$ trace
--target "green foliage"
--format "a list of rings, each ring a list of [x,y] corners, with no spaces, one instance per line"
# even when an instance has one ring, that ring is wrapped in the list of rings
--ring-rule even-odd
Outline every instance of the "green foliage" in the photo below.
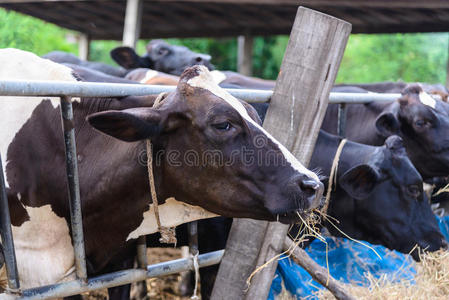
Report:
[[[338,75],[337,82],[356,83],[386,81],[394,81],[401,80],[407,82],[413,82],[417,81],[433,83],[444,83],[446,78],[446,67],[448,56],[448,35],[445,33],[433,33],[431,34],[390,34],[368,35],[358,34],[350,37]]]
[[[337,78],[337,82],[354,83],[403,80],[407,82],[418,81],[436,83],[444,83],[446,78],[446,66],[448,55],[448,35],[444,33],[432,34],[393,34],[371,35],[356,34],[350,37]],[[13,47],[30,51],[40,55],[56,50],[71,52],[77,54],[77,45],[67,40],[67,34],[74,34],[67,30],[31,17],[0,9],[0,48]],[[253,74],[257,77],[272,79],[276,79],[288,40],[288,36],[274,36],[272,37],[255,37],[253,51]],[[214,39],[208,38],[190,38],[188,39],[166,39],[169,43],[186,46],[197,52],[211,54],[213,63],[219,70],[237,70],[237,38],[229,38]],[[109,54],[110,50],[121,44],[117,41],[92,41],[91,46],[91,60],[114,64]],[[141,40],[136,47],[139,54],[144,54],[147,41]]]
[[[30,51],[38,55],[42,55],[54,50],[58,50],[70,52],[77,54],[77,45],[67,42],[65,36],[69,30],[65,30],[55,25],[43,22],[35,18],[27,16],[11,11],[0,9],[0,48],[12,47]]]

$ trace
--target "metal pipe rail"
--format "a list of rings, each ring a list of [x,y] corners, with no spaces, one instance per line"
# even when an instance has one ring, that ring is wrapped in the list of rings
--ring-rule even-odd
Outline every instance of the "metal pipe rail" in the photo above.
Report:
[[[121,97],[131,95],[139,96],[157,94],[164,92],[170,92],[175,90],[175,86],[148,85],[138,84],[95,83],[91,82],[80,82],[44,81],[27,81],[27,82],[11,80],[2,80],[0,83],[0,96],[55,96],[90,97]],[[330,103],[368,103],[374,101],[385,101],[383,102],[393,101],[400,97],[400,94],[357,93],[330,93]],[[251,103],[257,103],[268,102],[272,94],[272,90],[234,89],[225,89],[235,97]]]
[[[75,280],[67,282],[24,290],[18,299],[36,299],[59,298],[100,289],[113,287],[144,280],[148,278],[178,273],[183,271],[194,270],[193,260],[190,258],[185,258],[149,265],[146,269],[132,269],[110,273],[91,278],[85,283],[79,280]],[[199,267],[205,267],[217,264],[221,261],[225,250],[220,250],[203,254],[198,256],[198,263]]]

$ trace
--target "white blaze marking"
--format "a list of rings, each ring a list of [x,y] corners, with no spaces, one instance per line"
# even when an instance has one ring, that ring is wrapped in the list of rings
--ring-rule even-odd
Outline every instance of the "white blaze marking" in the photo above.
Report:
[[[66,220],[57,216],[51,209],[51,205],[46,205],[38,208],[29,207],[25,207],[30,219],[18,227],[12,225],[12,232],[13,232],[18,271],[20,278],[21,288],[28,288],[51,284],[58,282],[75,279],[74,258],[74,251],[69,233],[69,229]]]
[[[214,71],[210,71],[211,77],[212,75],[213,80],[217,85],[224,81],[227,77],[223,72],[216,70],[212,70]]]
[[[193,206],[179,201],[173,198],[168,198],[164,204],[158,206],[161,224],[162,226],[169,227],[174,227],[179,225],[185,223],[197,220],[210,218],[218,216],[217,215],[197,206]],[[144,212],[144,218],[140,226],[128,235],[127,240],[131,239],[135,239],[140,236],[158,232],[158,228],[153,206],[151,203],[149,211]]]
[[[152,70],[148,70],[145,75],[143,79],[139,82],[141,83],[145,83],[151,79],[157,76],[158,75],[158,71]]]
[[[39,57],[32,53],[16,49],[8,48],[6,49],[0,49],[0,80],[46,80],[77,81],[72,75],[72,70],[67,67]],[[49,99],[55,108],[59,106],[59,99],[55,97],[50,98],[46,97],[16,97],[2,96],[0,100],[0,151],[4,170],[6,169],[7,163],[7,151],[9,146],[16,134],[28,120],[37,106],[45,99]],[[9,187],[9,183],[4,173],[7,187]]]
[[[421,103],[430,107],[434,109],[435,109],[436,105],[436,100],[431,97],[428,93],[424,92],[420,92],[419,95],[419,99]]]
[[[202,88],[208,90],[215,95],[230,104],[234,109],[238,111],[243,118],[257,128],[270,139],[273,143],[277,144],[279,148],[283,154],[285,158],[291,165],[294,169],[301,173],[305,174],[319,182],[318,176],[314,173],[306,168],[295,158],[293,154],[280,143],[264,129],[251,118],[242,103],[223,89],[218,86],[213,80],[207,68],[203,66],[199,66],[200,70],[200,74],[199,75],[188,80],[187,84],[194,87]]]

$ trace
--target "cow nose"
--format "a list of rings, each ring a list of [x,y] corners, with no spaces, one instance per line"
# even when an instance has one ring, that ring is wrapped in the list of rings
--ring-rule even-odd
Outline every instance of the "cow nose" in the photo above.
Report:
[[[198,64],[199,63],[203,62],[203,58],[201,57],[196,57],[195,60]]]
[[[308,205],[307,209],[314,209],[318,207],[320,203],[324,190],[324,186],[321,182],[308,178],[300,181],[300,187],[304,194],[304,198],[306,199]]]

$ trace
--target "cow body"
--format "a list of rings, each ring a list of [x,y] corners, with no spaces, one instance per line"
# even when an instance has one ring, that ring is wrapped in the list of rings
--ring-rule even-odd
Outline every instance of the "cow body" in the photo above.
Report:
[[[118,77],[123,77],[129,72],[121,67],[116,67],[99,62],[95,62],[82,60],[75,55],[74,54],[61,51],[53,51],[43,56],[43,58],[49,59],[57,63],[67,63],[80,66],[94,70],[99,71],[106,74]]]
[[[166,226],[174,226],[185,222],[221,214],[230,217],[248,217],[271,220],[278,218],[285,223],[296,221],[297,213],[304,213],[316,206],[322,192],[322,185],[315,174],[303,167],[288,151],[261,128],[255,112],[216,86],[204,68],[193,68],[182,77],[177,91],[166,96],[159,108],[152,108],[153,101],[137,97],[86,99],[73,98],[74,118],[88,276],[123,268],[123,261],[127,261],[135,255],[135,240],[138,236],[156,232],[157,228],[149,193],[146,159],[145,139],[151,138],[154,146],[154,170],[162,224]],[[73,249],[69,233],[70,215],[68,206],[64,148],[58,100],[37,97],[32,101],[18,97],[3,97],[1,115],[1,152],[6,174],[7,190],[21,285],[25,288],[74,279],[74,266]],[[13,49],[0,50],[0,79],[31,79],[76,81],[71,69],[40,58],[30,53]],[[265,155],[270,150],[281,156],[280,165],[260,166],[256,164],[243,165],[238,159],[235,164],[218,165],[212,160],[200,165],[188,164],[185,159],[173,158],[172,154],[179,150],[192,151],[202,155],[208,151],[222,151],[226,159],[232,150],[245,146],[254,148],[252,135],[264,135],[269,143],[255,150]],[[86,116],[94,127],[117,138],[99,133],[86,123]],[[265,174],[277,174],[276,178],[268,178]],[[139,108],[127,109],[138,102]]]

